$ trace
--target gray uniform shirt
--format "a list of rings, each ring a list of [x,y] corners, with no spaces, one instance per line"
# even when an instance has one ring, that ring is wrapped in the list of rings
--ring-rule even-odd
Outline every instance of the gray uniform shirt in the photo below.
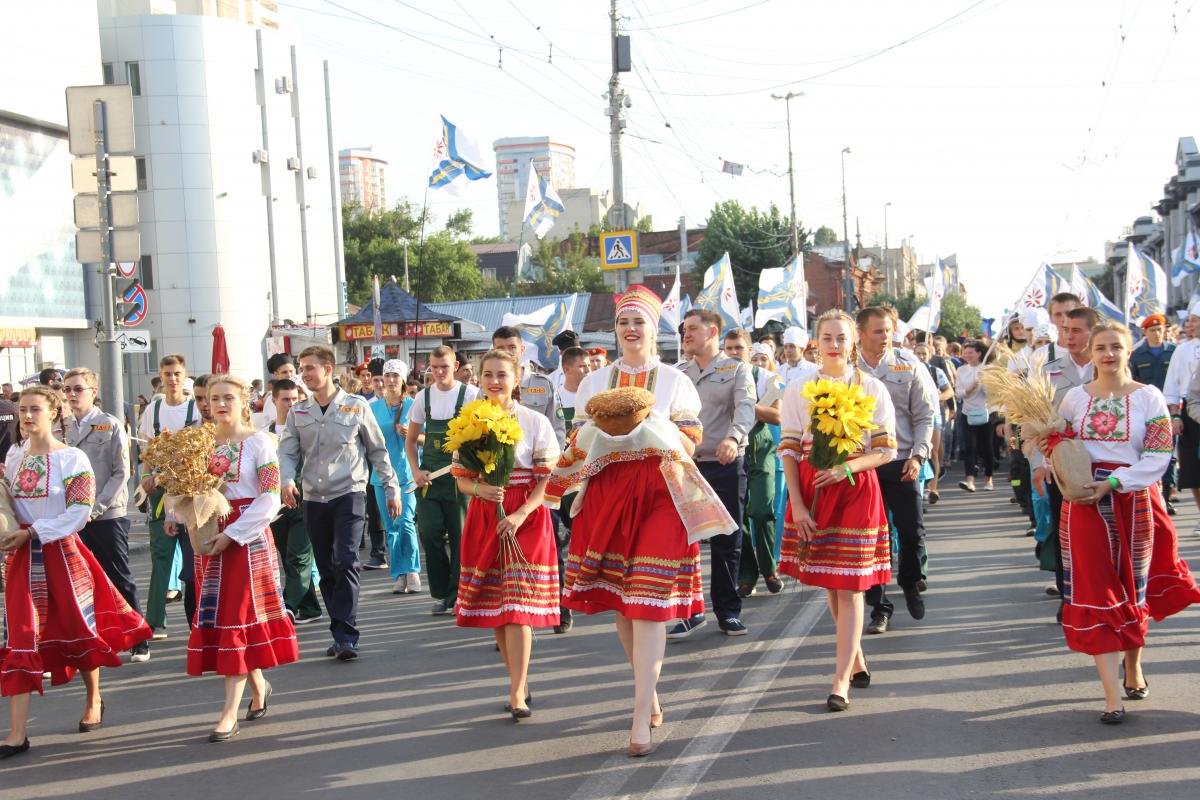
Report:
[[[930,457],[934,417],[937,407],[936,392],[931,392],[932,379],[926,366],[914,356],[903,351],[899,355],[894,348],[887,348],[876,367],[872,368],[860,353],[858,367],[882,382],[888,391],[895,409],[897,448],[897,459],[919,458],[925,460]]]
[[[280,468],[283,486],[293,485],[298,463],[303,455],[302,490],[306,501],[327,502],[353,492],[365,492],[369,475],[368,458],[385,490],[388,501],[397,498],[400,490],[390,462],[384,437],[365,398],[338,390],[323,413],[314,396],[294,405],[290,411],[279,442]]]
[[[703,437],[694,454],[695,461],[715,461],[717,448],[724,439],[732,438],[737,442],[739,455],[744,455],[749,432],[755,423],[754,407],[757,399],[757,391],[750,366],[740,360],[718,354],[703,370],[695,360],[681,363],[680,368],[694,384],[701,401],[700,420],[703,427]]]
[[[65,420],[66,443],[83,451],[91,464],[95,479],[96,497],[90,519],[115,519],[127,516],[128,484],[130,475],[129,452],[129,438],[123,426],[116,418],[94,407],[80,424],[72,413]]]
[[[559,413],[559,399],[553,382],[546,376],[534,373],[527,368],[524,372],[520,385],[522,405],[547,417],[553,427],[557,441],[563,441],[565,437],[565,421]]]

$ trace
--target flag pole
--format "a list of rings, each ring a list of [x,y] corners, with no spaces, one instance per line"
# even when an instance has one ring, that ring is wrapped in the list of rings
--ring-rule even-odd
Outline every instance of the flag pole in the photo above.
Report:
[[[414,321],[412,350],[410,356],[412,370],[417,370],[417,357],[419,322],[421,306],[421,277],[423,273],[426,217],[428,212],[428,202],[429,186],[427,181],[424,193],[419,232],[418,255],[418,270],[416,284],[416,291],[414,295],[416,307],[415,312],[416,316]],[[398,331],[399,339],[403,340],[403,331]]]

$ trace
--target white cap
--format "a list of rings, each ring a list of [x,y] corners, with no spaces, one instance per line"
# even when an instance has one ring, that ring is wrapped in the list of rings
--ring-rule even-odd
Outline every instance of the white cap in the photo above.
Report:
[[[401,376],[401,380],[405,380],[409,373],[409,368],[406,362],[400,359],[391,359],[384,362],[382,370],[383,374],[396,373]]]
[[[1200,317],[1200,296],[1191,300],[1187,311],[1189,316]]]
[[[1021,312],[1019,318],[1021,325],[1026,328],[1033,329],[1037,328],[1039,325],[1049,323],[1050,321],[1048,313],[1042,308],[1029,308]]]
[[[892,338],[893,342],[896,343],[903,342],[910,330],[907,324],[902,320],[898,320]]]
[[[773,351],[769,346],[763,343],[755,343],[751,348],[751,355],[764,355],[773,358]]]
[[[194,393],[194,379],[189,377],[184,379],[182,387],[184,393]]]
[[[1057,329],[1052,323],[1046,322],[1040,322],[1034,328],[1034,339],[1042,339],[1055,340],[1057,336]]]
[[[809,340],[809,336],[805,330],[801,328],[793,326],[786,329],[783,334],[783,341],[784,345],[791,344],[803,349],[807,344]]]

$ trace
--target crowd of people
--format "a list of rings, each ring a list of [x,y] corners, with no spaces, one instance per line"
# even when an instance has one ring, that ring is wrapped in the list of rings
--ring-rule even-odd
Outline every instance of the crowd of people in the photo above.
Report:
[[[576,613],[616,612],[618,638],[634,674],[628,755],[646,756],[665,713],[656,691],[667,640],[692,638],[712,616],[724,636],[748,634],[741,607],[760,588],[777,595],[788,579],[825,589],[837,637],[827,710],[848,711],[851,691],[872,685],[862,636],[888,633],[896,607],[887,590],[894,577],[910,619],[924,619],[929,582],[924,516],[941,501],[945,473],[963,462],[962,492],[992,491],[1003,460],[1040,567],[1053,572],[1067,646],[1094,656],[1105,695],[1103,723],[1123,721],[1123,699],[1145,699],[1150,689],[1139,660],[1148,626],[1200,600],[1200,592],[1176,549],[1174,491],[1191,490],[1200,509],[1200,338],[1173,344],[1160,314],[1143,320],[1140,342],[1068,293],[1052,297],[1045,312],[1016,316],[995,343],[909,332],[888,306],[822,313],[809,334],[796,326],[774,333],[727,330],[716,312],[692,308],[681,323],[682,360],[668,365],[656,352],[661,300],[651,290],[636,286],[617,298],[614,321],[619,355],[582,347],[570,330],[555,339],[560,366],[547,375],[532,367],[519,329],[500,327],[484,357],[473,365],[445,346],[434,348],[418,375],[401,359],[376,359],[339,375],[333,351],[321,345],[267,360],[268,386],[229,375],[189,376],[183,356],[167,355],[133,426],[97,407],[98,375],[85,368],[47,374],[0,405],[4,476],[16,519],[0,525],[5,562],[5,640],[0,650],[0,693],[10,698],[11,722],[0,759],[26,752],[30,695],[82,673],[87,690],[80,732],[104,723],[98,668],[149,660],[151,641],[167,637],[170,600],[181,599],[189,675],[222,674],[224,703],[208,740],[225,743],[267,712],[272,688],[263,671],[298,660],[296,626],[325,621],[330,634],[327,658],[358,659],[360,570],[388,570],[394,594],[430,593],[432,615],[452,615],[459,626],[491,628],[509,680],[504,712],[516,722],[533,716],[529,675],[534,629],[569,633]],[[1092,458],[1091,496],[1065,502],[1049,462],[1056,438],[1025,438],[988,396],[983,373],[992,365],[1050,381],[1058,408]],[[231,508],[210,538],[199,540],[175,516],[158,473],[131,457],[130,446],[208,423],[216,443],[208,464]],[[497,487],[446,451],[450,423],[476,400],[494,404],[520,428],[510,479]],[[857,433],[845,464],[814,467],[813,384],[844,384],[872,400],[871,424]],[[136,507],[149,521],[151,571],[143,607],[129,565],[129,520]],[[1200,335],[1199,302],[1190,309],[1184,335]],[[707,596],[701,569],[701,542],[710,558]],[[239,720],[247,683],[253,696]]]

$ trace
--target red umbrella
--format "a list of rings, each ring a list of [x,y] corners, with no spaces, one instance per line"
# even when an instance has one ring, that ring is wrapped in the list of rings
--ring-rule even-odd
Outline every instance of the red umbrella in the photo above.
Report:
[[[228,373],[229,367],[229,357],[227,348],[225,332],[223,326],[218,323],[213,330],[212,334],[214,339],[212,351],[211,370],[211,374],[224,374]]]

